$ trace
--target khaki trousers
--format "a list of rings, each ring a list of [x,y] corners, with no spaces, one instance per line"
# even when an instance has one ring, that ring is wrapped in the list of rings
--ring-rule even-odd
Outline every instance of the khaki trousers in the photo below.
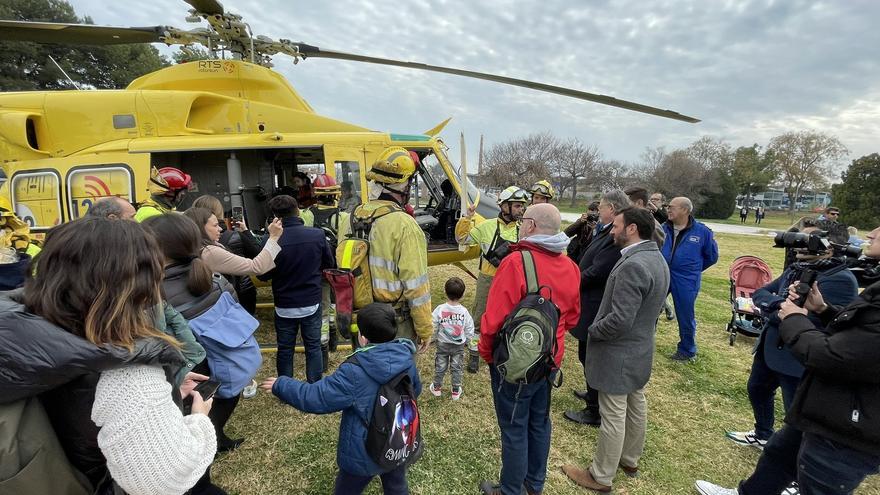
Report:
[[[611,485],[620,464],[629,467],[638,467],[638,461],[644,450],[647,419],[647,407],[644,388],[628,394],[616,396],[599,391],[599,407],[602,421],[601,423],[598,444],[590,470],[595,480],[604,485]]]

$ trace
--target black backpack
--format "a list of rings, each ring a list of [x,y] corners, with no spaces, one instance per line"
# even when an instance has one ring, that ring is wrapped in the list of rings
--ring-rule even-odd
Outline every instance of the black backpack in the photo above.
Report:
[[[407,370],[397,375],[387,383],[380,385],[370,421],[367,427],[366,452],[382,471],[386,472],[412,464],[420,458],[423,450],[420,417],[414,387]],[[361,366],[358,359],[358,351],[345,361]]]
[[[336,208],[319,208],[313,205],[310,209],[313,215],[313,227],[322,229],[332,251],[335,250],[338,244],[339,218],[340,209]]]
[[[513,309],[506,319],[494,340],[493,361],[499,373],[507,382],[515,384],[530,384],[549,377],[556,368],[554,357],[557,350],[557,330],[560,313],[559,309],[552,301],[552,290],[546,286],[539,286],[534,260],[531,251],[521,250],[526,282],[527,293]],[[550,292],[550,297],[544,297],[541,293],[542,288]]]

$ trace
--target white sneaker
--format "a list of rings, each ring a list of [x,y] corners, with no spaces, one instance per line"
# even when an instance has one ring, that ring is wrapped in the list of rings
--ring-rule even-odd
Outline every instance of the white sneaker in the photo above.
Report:
[[[800,495],[798,483],[796,482],[792,482],[792,484],[788,487],[783,490],[780,495]]]
[[[243,398],[248,399],[253,398],[257,393],[258,385],[256,380],[252,380],[251,384],[246,386],[243,390],[242,395]]]
[[[728,489],[703,480],[696,481],[694,486],[699,493],[703,495],[738,495],[738,491],[735,489]]]
[[[764,440],[757,438],[754,431],[749,431],[747,432],[726,432],[726,437],[731,440],[741,445],[752,446],[762,451],[768,440]]]
[[[429,389],[433,396],[438,397],[442,396],[442,388],[435,388],[433,382],[429,385]]]
[[[463,390],[461,386],[457,388],[453,387],[452,390],[451,397],[453,401],[455,401],[459,400]]]

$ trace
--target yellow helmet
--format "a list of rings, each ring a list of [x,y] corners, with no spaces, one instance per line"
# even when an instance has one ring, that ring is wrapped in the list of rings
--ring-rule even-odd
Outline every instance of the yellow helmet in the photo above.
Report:
[[[533,184],[529,192],[533,195],[538,194],[547,197],[552,200],[555,196],[555,191],[551,184],[546,180],[541,180]]]
[[[516,186],[510,186],[501,192],[497,199],[497,203],[499,206],[503,203],[508,202],[514,202],[527,203],[529,200],[529,194],[524,190]]]
[[[14,213],[13,207],[12,207],[10,199],[4,194],[0,194],[0,213]]]
[[[416,165],[409,151],[402,147],[389,147],[382,152],[366,174],[366,179],[377,182],[387,184],[400,184],[407,183],[416,170]]]

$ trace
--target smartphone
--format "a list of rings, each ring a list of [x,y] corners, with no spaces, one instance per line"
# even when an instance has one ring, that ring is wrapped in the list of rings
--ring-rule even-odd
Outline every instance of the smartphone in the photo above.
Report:
[[[194,391],[199,392],[205,402],[206,401],[213,397],[217,390],[221,384],[219,381],[207,380],[199,383],[194,389]]]
[[[233,222],[239,222],[243,221],[243,207],[239,206],[234,206],[232,209],[232,216]]]

